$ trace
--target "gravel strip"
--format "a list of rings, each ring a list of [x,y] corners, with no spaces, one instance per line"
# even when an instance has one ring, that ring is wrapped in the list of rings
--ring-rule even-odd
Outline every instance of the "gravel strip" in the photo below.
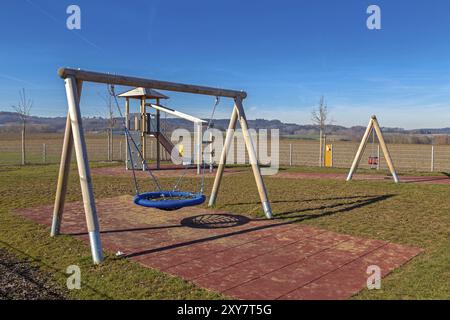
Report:
[[[29,261],[20,259],[0,248],[0,300],[56,300],[65,299],[64,290],[58,287],[52,280],[50,275],[40,270],[35,266],[32,265]]]

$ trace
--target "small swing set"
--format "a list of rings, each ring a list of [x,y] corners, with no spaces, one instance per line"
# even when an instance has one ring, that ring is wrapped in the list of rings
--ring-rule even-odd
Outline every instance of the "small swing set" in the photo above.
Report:
[[[371,154],[369,157],[368,163],[372,169],[378,168],[379,164],[379,150],[378,148],[377,153],[375,156],[375,134],[378,139],[378,144],[377,148],[381,147],[381,149],[383,152],[386,163],[391,173],[392,178],[396,184],[400,182],[400,181],[396,172],[393,161],[383,136],[383,134],[377,118],[374,114],[370,119],[353,161],[350,169],[347,176],[347,181],[351,181],[356,171],[363,156],[367,144],[369,141],[371,133],[372,135],[372,147]]]
[[[73,148],[75,152],[86,220],[93,262],[97,265],[103,261],[103,255],[100,234],[100,227],[97,213],[82,121],[80,106],[80,101],[83,82],[90,82],[107,84],[111,86],[115,85],[156,89],[177,92],[207,95],[216,97],[216,101],[208,127],[212,125],[212,119],[220,97],[234,99],[234,105],[210,196],[208,205],[213,206],[216,202],[227,158],[234,136],[234,131],[239,120],[262,206],[264,213],[268,219],[272,218],[272,211],[258,162],[252,139],[248,129],[247,121],[242,101],[246,98],[247,92],[201,86],[102,73],[66,68],[61,68],[58,72],[60,77],[64,80],[68,106],[68,112],[65,129],[55,200],[51,230],[51,236],[59,235],[63,214]],[[172,190],[163,190],[151,170],[147,170],[156,186],[157,191],[141,192],[133,170],[136,192],[133,202],[142,206],[165,210],[176,210],[188,206],[198,205],[204,203],[206,199],[204,192],[204,174],[199,192],[178,191],[178,187],[183,175]],[[132,137],[125,126],[126,137]],[[117,103],[116,94],[113,95]],[[141,153],[140,158],[144,158]],[[205,167],[203,162],[203,172]]]

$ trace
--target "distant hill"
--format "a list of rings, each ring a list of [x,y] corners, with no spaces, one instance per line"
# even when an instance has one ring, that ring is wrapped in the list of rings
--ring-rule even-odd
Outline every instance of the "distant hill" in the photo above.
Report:
[[[278,120],[255,119],[248,121],[250,128],[257,129],[279,129],[281,136],[287,137],[309,139],[318,139],[318,127],[310,124],[303,125],[294,123],[285,123]],[[392,128],[384,127],[383,131],[390,142],[407,143],[430,143],[433,137],[437,135],[445,136],[440,143],[450,143],[447,138],[450,133],[450,128],[405,130],[401,128]],[[43,117],[31,116],[28,121],[28,128],[29,132],[53,133],[63,133],[66,121],[66,117]],[[365,130],[364,126],[354,126],[349,128],[337,125],[329,125],[327,128],[327,136],[335,140],[340,140],[359,141]],[[16,113],[0,111],[0,133],[20,132],[20,119]],[[88,117],[83,119],[83,124],[85,132],[105,132],[108,126],[108,120],[101,117]],[[165,131],[171,131],[177,128],[184,128],[191,131],[193,127],[190,122],[183,119],[175,118],[162,119],[162,126]],[[226,130],[230,119],[216,119],[214,122],[214,127],[221,130]],[[120,132],[122,119],[117,119],[115,128]]]

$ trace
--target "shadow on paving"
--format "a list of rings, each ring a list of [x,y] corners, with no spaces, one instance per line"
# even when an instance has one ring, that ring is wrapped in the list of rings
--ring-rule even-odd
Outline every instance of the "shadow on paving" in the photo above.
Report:
[[[337,214],[344,213],[379,202],[384,201],[394,196],[392,195],[383,195],[379,196],[374,196],[352,197],[342,198],[342,200],[360,198],[352,202],[345,202],[337,204],[321,206],[319,207],[303,209],[289,211],[287,212],[275,213],[274,219],[269,221],[275,221],[274,223],[257,226],[246,229],[236,231],[183,242],[152,249],[144,250],[126,255],[123,257],[135,257],[160,252],[207,242],[235,236],[279,227],[296,223],[303,221],[320,218]],[[323,210],[323,212],[316,214],[302,214],[303,212],[321,210]],[[248,218],[247,223],[251,221],[262,221],[267,222],[267,220],[262,218],[252,219]],[[182,225],[174,225],[170,227],[186,227]],[[190,218],[198,218],[198,216]]]

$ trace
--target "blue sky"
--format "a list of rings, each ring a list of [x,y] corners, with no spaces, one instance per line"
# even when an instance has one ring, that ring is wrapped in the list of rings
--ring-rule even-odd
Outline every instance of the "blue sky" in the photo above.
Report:
[[[334,123],[345,125],[364,125],[372,114],[377,114],[382,125],[409,128],[450,126],[450,2],[445,0],[425,1],[346,0],[248,1],[151,1],[135,0],[121,1],[7,0],[2,2],[0,17],[1,48],[0,53],[0,110],[9,110],[17,102],[19,89],[25,88],[34,101],[33,115],[64,116],[66,109],[63,82],[56,75],[57,68],[64,66],[166,80],[245,90],[248,94],[245,104],[249,118],[279,119],[287,122],[310,123],[310,113],[322,94],[326,97]],[[168,105],[197,116],[208,117],[214,98],[176,94],[170,94]],[[100,95],[107,93],[103,85],[86,85],[82,100],[83,114],[87,116],[105,116],[106,109]],[[66,7],[74,3],[81,7],[82,30],[71,31],[66,28]],[[372,4],[380,5],[382,14],[382,30],[367,30],[367,7]],[[227,117],[231,110],[232,102],[223,100],[217,117]]]

